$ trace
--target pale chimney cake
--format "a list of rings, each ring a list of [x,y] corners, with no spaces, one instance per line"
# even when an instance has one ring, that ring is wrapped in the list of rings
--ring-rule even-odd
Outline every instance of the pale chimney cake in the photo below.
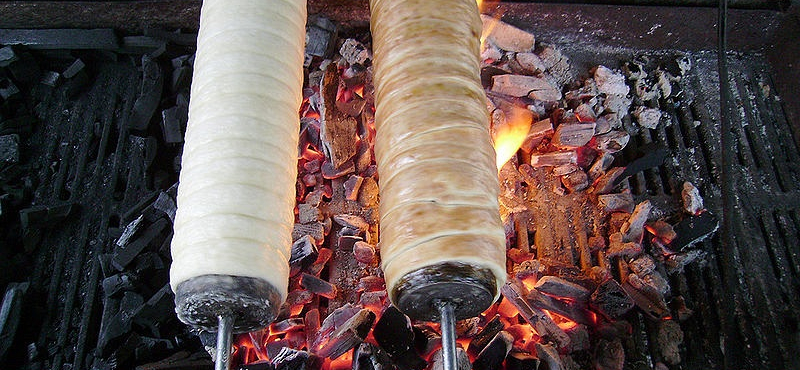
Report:
[[[225,324],[219,331],[247,332],[267,326],[274,318],[287,293],[294,202],[299,124],[298,111],[301,99],[306,12],[306,2],[302,0],[203,0],[187,127],[177,199],[178,206],[174,228],[170,282],[176,296],[176,310],[180,319],[190,325],[212,331]]]
[[[376,154],[381,186],[380,222],[382,263],[390,298],[394,304],[412,318],[431,321],[441,319],[443,306],[451,306],[457,319],[476,316],[491,305],[505,281],[505,237],[499,214],[498,194],[499,188],[494,150],[491,143],[485,93],[479,80],[479,53],[481,22],[476,2],[472,0],[370,0],[375,70],[376,104]]]

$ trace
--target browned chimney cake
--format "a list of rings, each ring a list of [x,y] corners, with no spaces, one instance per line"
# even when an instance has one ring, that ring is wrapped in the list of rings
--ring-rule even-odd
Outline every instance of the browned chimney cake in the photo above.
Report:
[[[172,248],[171,285],[176,294],[176,310],[180,319],[190,325],[214,332],[222,315],[232,320],[233,332],[245,332],[264,327],[273,320],[287,293],[296,172],[296,152],[299,128],[298,108],[301,102],[303,48],[306,17],[306,2],[301,0],[262,1],[258,0],[205,0],[202,6],[188,123],[183,154]]]
[[[376,110],[376,158],[379,170],[381,190],[380,219],[382,264],[391,301],[412,318],[430,321],[440,319],[439,304],[452,304],[456,318],[461,319],[477,315],[491,305],[505,280],[505,239],[498,208],[498,181],[494,150],[491,144],[485,94],[479,79],[479,52],[481,23],[475,0],[424,1],[420,0],[371,0],[370,5],[375,64]]]

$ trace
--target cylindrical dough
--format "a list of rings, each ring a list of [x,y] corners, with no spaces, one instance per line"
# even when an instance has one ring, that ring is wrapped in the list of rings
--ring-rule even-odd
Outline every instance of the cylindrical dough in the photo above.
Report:
[[[172,250],[173,260],[169,278],[173,290],[182,282],[197,276],[214,274],[260,278],[274,286],[284,300],[287,293],[295,189],[299,124],[298,110],[301,102],[303,53],[305,38],[306,0],[203,0],[187,126],[178,193]]]
[[[406,274],[441,263],[464,263],[489,270],[495,275],[498,293],[505,280],[505,241],[497,197],[499,190],[494,150],[491,144],[486,98],[479,77],[479,51],[481,24],[475,0],[370,0],[375,70],[376,106],[376,153],[381,189],[380,219],[382,265],[390,292]]]

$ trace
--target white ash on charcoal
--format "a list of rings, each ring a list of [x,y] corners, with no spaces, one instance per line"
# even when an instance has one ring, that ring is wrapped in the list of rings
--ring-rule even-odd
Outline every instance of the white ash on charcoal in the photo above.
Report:
[[[481,37],[485,42],[490,43],[506,51],[523,53],[533,51],[535,44],[535,39],[534,35],[502,21],[489,15],[482,14],[481,19],[483,26],[483,32]]]

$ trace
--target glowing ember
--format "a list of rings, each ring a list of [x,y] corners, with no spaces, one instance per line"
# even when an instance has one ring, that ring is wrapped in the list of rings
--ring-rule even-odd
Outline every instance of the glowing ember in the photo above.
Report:
[[[495,122],[492,133],[496,155],[497,166],[498,170],[515,155],[517,151],[521,146],[531,128],[531,113],[527,109],[511,105],[505,112],[505,122]]]

